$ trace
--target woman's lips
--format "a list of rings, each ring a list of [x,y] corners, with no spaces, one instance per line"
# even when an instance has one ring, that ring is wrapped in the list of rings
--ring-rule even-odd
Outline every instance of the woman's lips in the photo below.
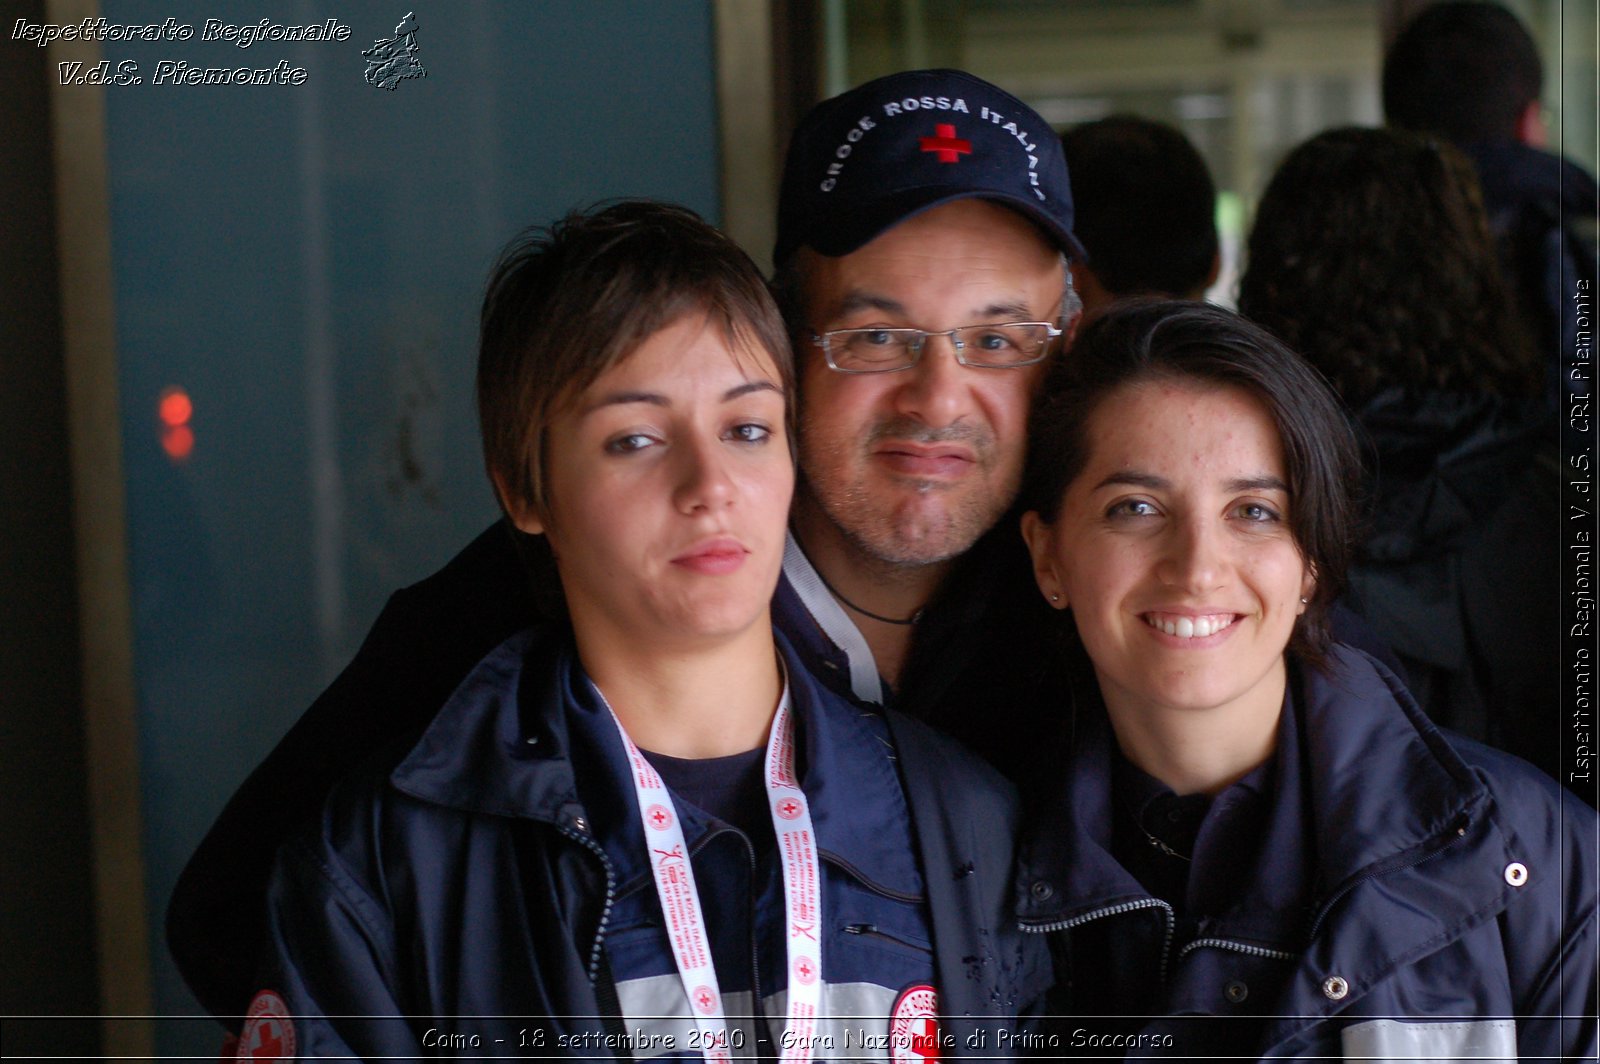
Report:
[[[688,550],[672,559],[672,564],[703,575],[722,575],[736,571],[744,564],[749,552],[742,544],[731,538],[720,537],[698,543]]]

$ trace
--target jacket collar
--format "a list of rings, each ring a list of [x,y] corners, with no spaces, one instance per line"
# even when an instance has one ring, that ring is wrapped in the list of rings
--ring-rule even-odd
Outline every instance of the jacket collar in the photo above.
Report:
[[[541,820],[566,825],[580,819],[596,820],[594,833],[621,841],[605,848],[614,861],[619,884],[648,871],[642,826],[628,786],[628,772],[620,739],[576,659],[569,630],[542,628],[520,632],[490,653],[468,675],[390,778],[397,788],[419,799],[470,812]],[[776,641],[787,671],[790,699],[803,751],[802,786],[808,796],[820,850],[869,882],[904,894],[921,894],[921,884],[908,831],[886,830],[885,824],[910,824],[904,794],[885,732],[866,712],[818,686],[781,632]],[[694,816],[685,822],[686,841],[692,846],[709,826]],[[611,785],[593,786],[587,781],[600,771]],[[871,817],[860,815],[863,809],[885,811]]]
[[[1298,783],[1310,815],[1318,878],[1309,886],[1318,904],[1326,904],[1360,879],[1446,843],[1480,813],[1488,793],[1393,676],[1366,655],[1340,645],[1333,650],[1331,675],[1298,669],[1302,732],[1298,746]],[[1101,711],[1077,722],[1063,774],[1067,784],[1033,821],[1041,827],[1025,843],[1020,867],[1018,917],[1035,928],[1069,926],[1121,905],[1150,900],[1146,891],[1110,855],[1110,730]],[[1293,800],[1280,789],[1278,801]]]
[[[1552,217],[1558,217],[1557,204],[1568,217],[1594,217],[1597,192],[1595,179],[1570,159],[1505,138],[1464,145],[1461,150],[1471,159],[1478,174],[1491,220],[1499,210],[1530,202],[1545,202]]]
[[[542,711],[561,702],[554,697],[565,671],[570,632],[552,625],[520,631],[492,651],[471,670],[389,778],[399,790],[425,801],[470,812],[561,822],[580,816],[569,755],[570,746],[564,714]]]

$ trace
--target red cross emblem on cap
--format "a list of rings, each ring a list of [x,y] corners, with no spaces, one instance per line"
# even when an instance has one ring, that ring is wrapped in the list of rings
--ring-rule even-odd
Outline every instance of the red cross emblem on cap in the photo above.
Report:
[[[801,813],[801,804],[795,798],[784,798],[777,804],[777,811],[782,818],[791,820],[797,818]]]
[[[920,137],[920,151],[936,153],[939,163],[957,163],[961,154],[972,154],[971,140],[957,138],[954,124],[936,124],[934,137]]]

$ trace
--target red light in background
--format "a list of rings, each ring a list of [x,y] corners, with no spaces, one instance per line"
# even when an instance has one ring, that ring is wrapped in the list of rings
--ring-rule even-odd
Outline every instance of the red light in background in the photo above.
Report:
[[[193,431],[186,425],[165,427],[162,436],[162,447],[173,461],[185,461],[192,453],[195,440]]]
[[[182,462],[189,458],[194,448],[195,434],[188,424],[193,413],[193,404],[186,391],[177,385],[163,389],[158,400],[157,414],[161,425],[160,443],[163,449],[174,462]]]
[[[158,404],[158,416],[164,424],[175,427],[188,424],[193,411],[192,402],[186,391],[178,387],[172,387],[163,391]]]

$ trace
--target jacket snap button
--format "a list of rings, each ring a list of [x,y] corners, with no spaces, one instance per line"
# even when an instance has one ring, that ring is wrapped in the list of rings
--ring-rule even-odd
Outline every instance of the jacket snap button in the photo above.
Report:
[[[1228,983],[1225,988],[1225,995],[1228,1001],[1235,1004],[1243,1003],[1248,998],[1248,987],[1244,982],[1235,980]]]
[[[1030,889],[1031,893],[1034,898],[1042,901],[1050,898],[1053,894],[1053,888],[1048,882],[1040,880],[1033,883]]]
[[[1324,981],[1322,988],[1326,997],[1335,1001],[1341,1000],[1347,996],[1349,989],[1346,980],[1338,976],[1331,976]]]
[[[572,826],[578,832],[586,833],[588,829],[587,821],[583,816],[573,817]]]
[[[1505,882],[1514,887],[1519,887],[1527,881],[1528,871],[1525,865],[1519,862],[1512,862],[1505,867],[1504,874]]]

